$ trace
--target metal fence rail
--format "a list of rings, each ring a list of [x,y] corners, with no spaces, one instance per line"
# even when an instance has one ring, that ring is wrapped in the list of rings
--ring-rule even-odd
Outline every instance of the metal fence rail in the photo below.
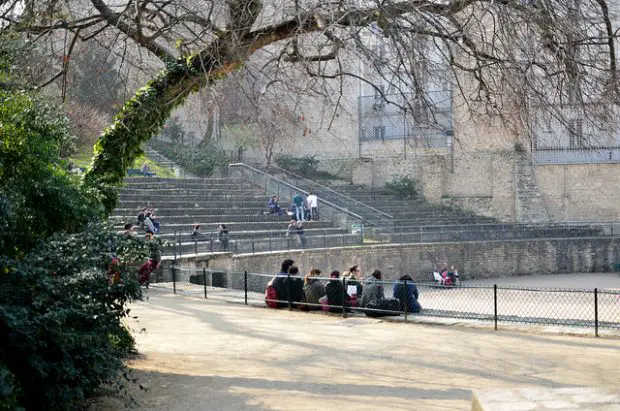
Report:
[[[359,307],[360,296],[356,291],[363,293],[361,282],[353,282],[349,280],[319,277],[311,277],[326,290],[329,283],[343,293],[335,306],[332,301],[314,302],[304,299],[293,299],[293,293],[288,291],[273,301],[282,307],[291,309],[318,310],[337,313],[345,317],[359,314],[397,316],[404,315],[404,319],[417,316],[453,318],[493,322],[496,330],[500,323],[538,324],[592,329],[597,337],[600,329],[620,330],[620,289],[573,289],[487,286],[468,286],[448,287],[435,284],[416,283],[422,310],[416,314],[402,308],[409,307],[411,302],[401,301],[400,310],[381,310]],[[275,279],[274,275],[269,274],[188,268],[173,266],[172,283],[152,283],[151,287],[168,289],[172,287],[173,292],[203,298],[255,305],[265,304],[265,288]],[[378,281],[383,287],[385,299],[394,298],[393,288],[396,283],[406,288],[412,283],[405,281]],[[302,277],[289,276],[279,279],[291,291],[293,282],[304,282]]]
[[[286,236],[286,229],[240,232],[229,232],[227,243],[218,239],[218,234],[214,232],[204,233],[192,238],[190,233],[173,232],[171,239],[167,241],[166,255],[183,256],[217,252],[254,253],[270,251],[355,246],[367,244],[388,243],[398,244],[436,242],[500,241],[548,238],[613,237],[620,233],[620,223],[613,222],[603,223],[569,223],[520,225],[516,224],[491,224],[399,227],[399,232],[391,234],[374,233],[370,230],[352,224],[349,228],[314,229],[309,224],[304,232],[303,241],[295,231]]]

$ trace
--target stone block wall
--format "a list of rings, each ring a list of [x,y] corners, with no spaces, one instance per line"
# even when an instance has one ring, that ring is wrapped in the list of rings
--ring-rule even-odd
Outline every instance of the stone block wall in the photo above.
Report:
[[[428,281],[430,273],[441,264],[458,265],[461,272],[471,279],[505,277],[524,275],[610,271],[612,264],[620,262],[620,238],[581,238],[579,239],[556,239],[420,244],[384,245],[330,249],[318,249],[295,252],[270,253],[250,255],[238,255],[232,257],[231,269],[239,272],[276,273],[283,258],[293,258],[304,273],[312,267],[317,267],[326,272],[333,270],[343,271],[354,264],[360,264],[364,275],[368,275],[375,268],[379,268],[384,274],[385,278],[394,279],[403,274],[408,274],[418,281]]]

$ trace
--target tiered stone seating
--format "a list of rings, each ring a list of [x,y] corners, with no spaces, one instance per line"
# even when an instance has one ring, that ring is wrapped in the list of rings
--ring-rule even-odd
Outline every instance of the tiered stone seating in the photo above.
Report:
[[[581,226],[561,226],[547,225],[529,226],[502,223],[494,219],[458,209],[436,205],[422,199],[402,199],[384,192],[350,184],[346,184],[342,181],[329,181],[321,182],[331,187],[331,191],[320,185],[294,175],[287,175],[283,170],[279,170],[280,177],[286,176],[287,181],[306,190],[311,190],[319,196],[343,207],[350,205],[351,210],[363,217],[369,224],[381,227],[373,236],[373,240],[385,242],[427,242],[450,241],[493,240],[532,238],[577,237],[602,235],[603,231],[600,227],[585,224]]]
[[[120,191],[118,208],[108,217],[120,231],[125,222],[137,223],[137,215],[142,207],[154,208],[161,226],[158,236],[171,244],[164,249],[166,255],[224,251],[223,245],[217,240],[216,226],[225,223],[229,230],[229,243],[228,250],[236,253],[253,252],[299,248],[297,235],[285,236],[290,217],[265,214],[268,198],[261,189],[244,182],[227,179],[183,179],[141,178],[126,180],[126,184]],[[319,222],[305,222],[304,229],[306,248],[328,247],[361,244],[363,240],[361,234],[350,234],[346,229],[334,226],[331,221],[323,219]],[[196,224],[201,225],[202,235],[198,238],[191,238],[192,227]],[[283,199],[284,206],[289,199]]]

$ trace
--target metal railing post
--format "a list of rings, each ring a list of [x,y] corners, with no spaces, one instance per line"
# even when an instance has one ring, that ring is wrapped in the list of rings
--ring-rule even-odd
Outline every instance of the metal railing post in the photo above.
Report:
[[[173,240],[172,242],[173,246],[174,260],[176,260],[177,253],[176,242],[176,230],[174,231]]]
[[[493,288],[494,292],[494,329],[497,330],[498,328],[498,318],[497,299],[497,284],[494,284]]]
[[[595,320],[594,318],[595,330],[595,336],[599,338],[599,334],[598,330],[599,326],[598,311],[598,288],[594,288],[594,312]]]
[[[172,273],[173,289],[173,293],[176,294],[176,267],[173,266],[172,269]]]
[[[244,302],[246,306],[248,303],[248,272],[246,271],[244,271]]]
[[[347,283],[347,279],[343,277],[342,281],[343,285],[342,290],[342,317],[345,318],[346,318],[346,309],[345,305],[347,294],[347,289],[346,291]]]
[[[404,281],[403,299],[404,301],[404,307],[403,305],[404,311],[404,317],[405,321],[407,321],[408,315],[408,304],[409,306],[408,297],[407,285],[408,285],[406,278]]]
[[[287,292],[288,306],[289,310],[292,310],[292,304],[291,285],[291,278],[290,274],[287,274],[287,282],[286,284]]]
[[[179,238],[178,242],[179,248],[179,257],[183,256],[182,255],[182,245],[180,237]]]
[[[197,239],[194,239],[195,246],[194,248],[195,254],[198,254],[198,252]]]
[[[203,280],[204,294],[204,298],[207,299],[207,289],[206,272],[206,268],[203,268]]]

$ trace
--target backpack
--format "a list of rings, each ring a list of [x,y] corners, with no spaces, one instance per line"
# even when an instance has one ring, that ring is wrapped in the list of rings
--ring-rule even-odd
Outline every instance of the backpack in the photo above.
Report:
[[[271,308],[277,308],[278,306],[278,297],[276,289],[271,285],[266,286],[265,295],[265,301],[267,306]]]

